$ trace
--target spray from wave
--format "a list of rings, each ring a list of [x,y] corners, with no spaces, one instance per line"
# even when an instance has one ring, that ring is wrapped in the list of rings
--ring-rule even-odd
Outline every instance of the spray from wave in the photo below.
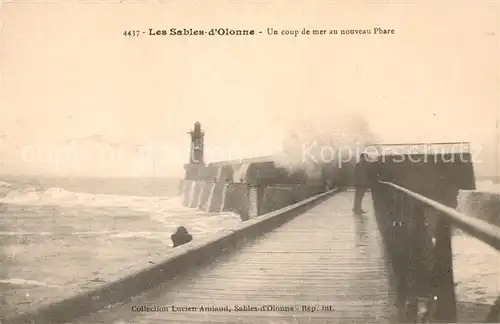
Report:
[[[310,115],[305,119],[296,121],[292,124],[283,140],[283,151],[273,157],[276,164],[292,172],[301,171],[305,171],[309,176],[317,174],[321,165],[327,163],[334,163],[340,166],[341,164],[349,161],[359,155],[363,151],[363,147],[368,144],[372,144],[378,142],[378,136],[371,131],[368,123],[362,116],[355,114],[338,114],[331,112],[320,112],[319,115]]]

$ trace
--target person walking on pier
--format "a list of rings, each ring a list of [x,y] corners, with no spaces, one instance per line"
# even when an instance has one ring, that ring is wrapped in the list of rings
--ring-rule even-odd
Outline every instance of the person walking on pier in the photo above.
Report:
[[[354,170],[354,174],[355,194],[353,210],[354,214],[360,215],[366,212],[362,208],[362,201],[364,196],[366,192],[370,186],[370,182],[371,178],[369,172],[369,163],[366,153],[362,153],[359,158],[359,160],[356,164]]]

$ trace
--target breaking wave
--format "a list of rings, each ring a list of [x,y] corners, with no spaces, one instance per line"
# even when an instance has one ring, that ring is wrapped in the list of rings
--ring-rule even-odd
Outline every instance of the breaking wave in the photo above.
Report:
[[[170,198],[163,196],[128,196],[108,194],[96,194],[75,192],[56,187],[44,188],[38,188],[31,186],[17,186],[8,182],[0,181],[0,203],[22,205],[49,205],[64,206],[79,205],[101,207],[135,207],[144,206],[145,203],[154,204],[150,207],[173,207],[180,202],[179,198],[175,196]]]

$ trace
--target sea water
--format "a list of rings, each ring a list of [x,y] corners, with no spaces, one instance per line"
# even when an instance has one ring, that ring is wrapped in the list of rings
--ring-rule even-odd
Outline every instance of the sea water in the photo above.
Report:
[[[231,213],[207,213],[196,209],[183,207],[181,198],[176,196],[179,188],[179,179],[109,179],[31,178],[21,177],[4,179],[0,184],[0,314],[38,304],[48,299],[63,295],[71,286],[83,286],[87,283],[101,281],[109,274],[117,273],[120,269],[142,262],[147,263],[148,256],[165,254],[173,248],[170,236],[179,225],[185,226],[197,241],[220,231],[237,226],[241,222],[238,215]]]
[[[479,240],[459,231],[457,231],[452,238],[453,262],[457,299],[461,301],[477,303],[483,303],[492,304],[500,295],[500,253],[488,245]],[[500,193],[500,185],[496,184],[491,181],[477,181],[476,186],[478,191],[492,192],[496,192]],[[459,194],[459,210],[460,211],[461,198]]]

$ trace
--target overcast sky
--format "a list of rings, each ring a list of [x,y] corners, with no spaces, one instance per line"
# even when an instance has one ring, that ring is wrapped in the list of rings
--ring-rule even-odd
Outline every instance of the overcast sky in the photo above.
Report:
[[[299,120],[322,119],[321,128],[345,113],[358,113],[385,142],[432,141],[471,141],[476,148],[488,146],[481,169],[491,173],[495,168],[499,95],[499,5],[492,1],[443,1],[428,3],[336,1],[331,3],[299,1],[295,4],[269,1],[251,4],[220,2],[110,3],[53,4],[12,2],[2,4],[3,23],[0,130],[5,135],[1,145],[5,173],[26,173],[104,176],[113,175],[182,175],[182,165],[187,159],[189,144],[187,132],[195,121],[200,121],[206,133],[206,144],[212,159],[268,154],[277,149],[286,131]],[[168,29],[173,28],[209,29],[216,27],[263,30],[264,34],[252,37],[158,36],[124,37],[124,30]],[[372,29],[377,26],[396,30],[394,35],[266,36],[265,29]],[[144,147],[155,147],[154,159],[144,158]],[[109,151],[122,156],[110,162]]]

